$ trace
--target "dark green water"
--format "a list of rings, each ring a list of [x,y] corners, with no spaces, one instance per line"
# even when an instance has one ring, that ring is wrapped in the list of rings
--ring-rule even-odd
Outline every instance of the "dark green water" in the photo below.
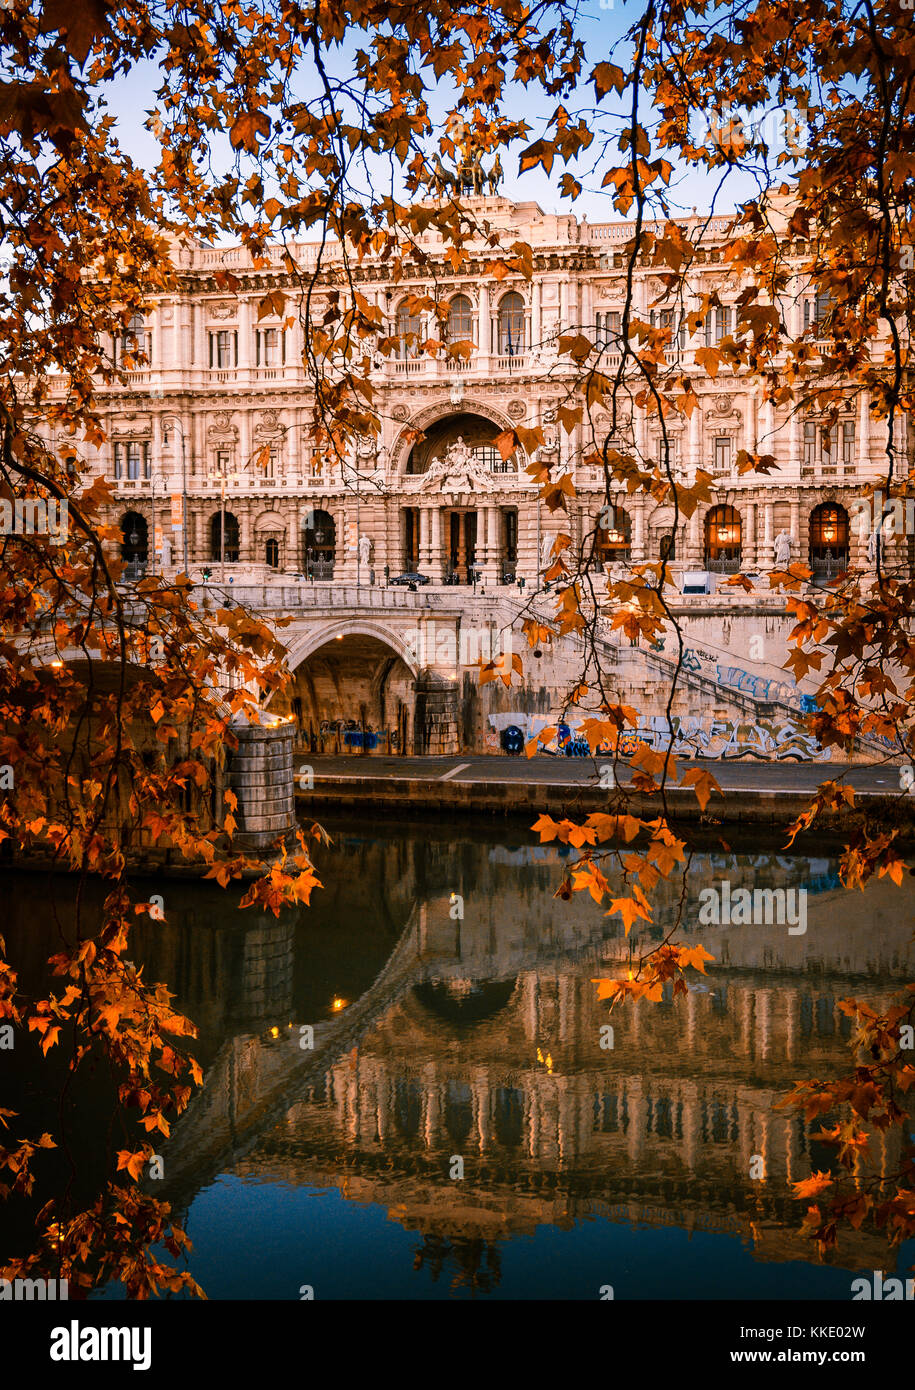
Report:
[[[568,904],[553,897],[565,860],[554,847],[538,848],[525,829],[328,821],[335,843],[317,856],[324,884],[310,907],[275,919],[236,912],[228,896],[210,885],[149,880],[142,892],[162,894],[167,920],[140,930],[132,956],[177,993],[176,1005],[197,1022],[205,1086],[162,1148],[166,1177],[149,1188],[173,1203],[195,1245],[189,1267],[212,1298],[297,1299],[309,1287],[318,1298],[596,1298],[610,1285],[616,1298],[849,1298],[853,1272],[886,1266],[885,1248],[875,1234],[849,1233],[835,1258],[821,1264],[797,1231],[802,1213],[788,1185],[832,1161],[801,1120],[772,1108],[797,1078],[846,1070],[848,1025],[836,1003],[851,994],[884,1004],[910,976],[911,893],[882,883],[854,896],[839,889],[834,859],[754,853],[695,855],[683,935],[716,955],[707,979],[697,975],[687,997],[608,1012],[591,981],[625,967],[629,952],[618,922],[581,895]],[[56,943],[55,917],[66,923],[70,884],[12,875],[6,935],[10,956],[24,952],[34,979]],[[807,926],[697,924],[699,893],[726,880],[731,887],[805,889]],[[73,1106],[74,1146],[88,1191],[97,1168],[106,1083],[100,1076],[84,1086]],[[19,1048],[15,1069],[4,1059],[6,1103],[37,1124],[54,1111],[46,1074]],[[634,934],[644,944],[665,932],[681,889],[676,881],[660,897],[656,926]],[[21,1216],[9,1211],[3,1257],[28,1240]]]

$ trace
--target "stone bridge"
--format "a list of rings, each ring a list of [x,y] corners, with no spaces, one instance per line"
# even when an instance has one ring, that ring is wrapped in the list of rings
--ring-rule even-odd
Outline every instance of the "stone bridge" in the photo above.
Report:
[[[419,590],[350,584],[280,582],[207,588],[205,602],[241,601],[265,616],[292,619],[279,631],[295,681],[274,703],[275,712],[293,717],[300,751],[408,754],[519,751],[519,733],[525,740],[545,727],[562,725],[558,743],[579,751],[573,732],[584,714],[566,709],[568,693],[594,663],[582,638],[571,634],[532,651],[521,628],[524,617],[550,618],[555,606],[547,594],[526,600],[512,588],[491,586],[481,591],[432,585]],[[779,665],[750,654],[763,639],[771,657],[784,652],[789,627],[782,600],[744,595],[729,600],[727,621],[718,619],[716,597],[694,599],[675,614],[683,630],[684,653],[669,719],[668,700],[679,646],[672,626],[655,649],[632,645],[602,617],[598,617],[596,646],[607,694],[640,711],[639,738],[665,748],[673,731],[675,752],[698,757],[822,758],[803,722],[813,700]],[[523,680],[478,684],[478,661],[501,660],[508,671],[513,652],[523,658]],[[727,645],[715,648],[714,633],[726,635]]]

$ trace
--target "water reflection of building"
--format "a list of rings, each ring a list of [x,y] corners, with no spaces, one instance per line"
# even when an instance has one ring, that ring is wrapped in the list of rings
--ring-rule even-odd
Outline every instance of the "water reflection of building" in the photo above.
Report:
[[[589,1216],[746,1233],[752,1220],[770,1258],[802,1258],[805,1244],[795,1234],[801,1212],[787,1185],[831,1161],[799,1117],[772,1109],[800,1073],[836,1074],[846,1063],[847,1020],[836,1009],[843,982],[827,978],[810,990],[796,984],[773,988],[764,979],[728,976],[716,989],[669,1005],[643,1006],[614,1015],[614,1049],[600,1048],[600,1026],[608,1019],[586,974],[576,971],[522,975],[506,993],[490,989],[488,1014],[477,998],[468,1021],[460,1019],[463,994],[437,995],[424,983],[406,992],[352,1050],[333,1064],[235,1166],[241,1176],[340,1187],[351,1200],[379,1203],[408,1228],[455,1249]],[[876,1158],[883,1168],[895,1158],[895,1136],[878,1140]],[[847,1248],[852,1264],[878,1243],[856,1235]],[[750,1182],[751,1160],[758,1154],[765,1162],[766,1183]],[[448,1174],[453,1155],[464,1158],[465,1180],[455,1183]]]
[[[616,925],[585,899],[562,905],[551,895],[564,862],[554,851],[526,866],[494,854],[486,836],[473,841],[429,828],[423,841],[381,836],[342,845],[321,869],[329,890],[295,925],[294,995],[281,1001],[294,1023],[316,1020],[314,1051],[252,1031],[222,1034],[203,1092],[176,1126],[166,1171],[179,1205],[215,1172],[228,1168],[244,1178],[338,1187],[349,1200],[377,1203],[418,1237],[417,1258],[428,1270],[443,1269],[482,1288],[499,1277],[492,1244],[516,1233],[591,1217],[748,1234],[763,1259],[804,1259],[810,1250],[796,1233],[801,1212],[787,1185],[832,1160],[800,1120],[772,1108],[800,1076],[837,1075],[847,1069],[849,1024],[837,1002],[852,993],[883,1005],[910,972],[907,915],[912,893],[882,881],[853,896],[834,888],[833,863],[719,856],[693,859],[694,890],[727,874],[735,885],[817,885],[811,890],[806,937],[790,937],[784,926],[720,928],[715,940],[687,914],[683,933],[707,944],[721,962],[685,998],[608,1013],[591,980],[615,968],[628,948]],[[884,1252],[881,1242],[859,1232],[843,1243],[843,1259],[868,1266]],[[342,987],[350,1005],[338,1016],[319,1018],[310,1008]],[[680,887],[672,883],[658,896],[658,924],[669,921]],[[878,1166],[892,1164],[894,1138],[874,1142]],[[766,1163],[766,1182],[750,1181],[750,1160],[758,1154]],[[452,1155],[464,1158],[464,1181],[448,1177]],[[451,892],[464,897],[464,919],[451,919]],[[613,1025],[613,1050],[601,1048],[601,1025]]]

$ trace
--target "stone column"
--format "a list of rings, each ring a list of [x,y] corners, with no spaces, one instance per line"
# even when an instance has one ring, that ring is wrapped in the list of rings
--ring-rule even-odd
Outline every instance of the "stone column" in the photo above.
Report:
[[[764,505],[764,551],[763,562],[767,568],[772,568],[774,563],[773,556],[773,504],[768,500]]]
[[[484,370],[488,368],[488,360],[492,350],[490,297],[488,284],[484,283],[480,285],[478,320],[478,354],[480,361],[480,367]]]
[[[431,566],[432,561],[430,543],[430,508],[424,506],[419,508],[419,563],[421,572],[428,572]]]
[[[742,569],[756,568],[758,563],[757,550],[757,505],[755,501],[749,501],[746,506],[746,518],[742,552]]]
[[[542,332],[541,297],[541,287],[539,279],[535,278],[532,286],[531,299],[531,348],[535,351],[540,347]]]
[[[792,561],[800,560],[806,563],[807,555],[806,538],[801,536],[800,527],[800,500],[796,497],[791,501],[790,528],[792,543]]]
[[[295,572],[304,572],[304,560],[300,553],[301,546],[300,539],[300,514],[298,505],[294,503],[289,512],[286,543],[285,570]]]
[[[632,547],[632,558],[634,562],[641,562],[646,558],[645,551],[645,537],[644,533],[645,513],[643,500],[637,499],[635,503],[633,522]]]
[[[238,309],[238,363],[239,371],[244,373],[247,378],[253,360],[253,353],[252,306],[251,301],[246,298],[240,298]]]
[[[789,422],[789,458],[787,468],[783,469],[782,477],[801,478],[802,454],[801,419],[797,411],[792,411]]]
[[[704,564],[704,558],[702,552],[702,520],[698,508],[689,520],[687,535],[687,568],[696,569],[702,568]]]
[[[689,417],[688,436],[688,466],[692,476],[700,463],[701,453],[701,407],[697,407]]]
[[[233,847],[238,850],[262,853],[281,836],[291,836],[295,827],[293,764],[293,722],[271,725],[269,713],[260,712],[260,721],[252,724],[244,717],[233,721],[232,730],[238,740],[238,748],[230,754],[229,783],[238,798],[236,817],[238,824],[233,840]]]
[[[497,579],[496,550],[492,520],[493,507],[489,506],[477,507],[477,531],[476,568],[480,571],[482,583],[495,583]]]
[[[870,432],[869,393],[862,390],[860,395],[858,424],[856,446],[856,458],[858,470],[868,471],[870,452]]]
[[[442,540],[442,509],[435,506],[431,511],[431,542],[430,577],[433,583],[440,583],[443,577],[444,563]]]

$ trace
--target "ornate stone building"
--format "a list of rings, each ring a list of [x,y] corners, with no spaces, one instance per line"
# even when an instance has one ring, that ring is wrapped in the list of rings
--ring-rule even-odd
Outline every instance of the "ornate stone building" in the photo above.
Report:
[[[493,195],[472,197],[471,205],[510,241],[526,241],[533,247],[534,278],[484,276],[484,244],[460,274],[452,273],[432,232],[420,239],[427,263],[396,284],[384,264],[369,260],[350,268],[357,291],[380,308],[390,332],[401,335],[397,356],[375,356],[374,385],[384,430],[329,468],[317,466],[309,430],[313,393],[301,364],[301,331],[258,313],[266,292],[283,290],[291,313],[298,293],[284,247],[275,247],[270,268],[255,270],[240,249],[185,249],[178,253],[178,290],[114,346],[115,357],[139,342],[150,362],[108,391],[109,442],[96,464],[114,482],[127,559],[209,572],[216,578],[264,581],[276,574],[370,586],[415,571],[435,584],[536,585],[559,530],[597,564],[670,558],[676,571],[763,569],[790,557],[825,575],[867,560],[867,538],[854,526],[853,499],[884,470],[885,427],[872,421],[866,397],[849,398],[838,425],[825,435],[818,420],[776,408],[723,372],[713,381],[694,365],[695,350],[731,332],[739,286],[720,260],[726,218],[683,220],[698,249],[690,292],[717,291],[723,304],[691,335],[684,318],[696,301],[665,304],[662,280],[647,266],[635,274],[635,313],[670,329],[669,361],[688,364],[703,403],[687,422],[670,422],[672,462],[685,480],[700,467],[715,475],[718,494],[673,534],[673,509],[621,491],[612,514],[605,509],[602,472],[584,463],[593,439],[605,435],[606,412],[568,435],[556,416],[576,369],[555,351],[559,334],[579,328],[602,347],[601,371],[617,368],[629,223],[593,224]],[[571,468],[577,492],[566,517],[543,508],[524,460],[505,462],[493,442],[498,433],[515,426],[543,429],[542,457]],[[474,354],[461,366],[416,354],[415,345],[434,331],[410,310],[407,297],[433,290],[448,307],[448,337],[474,342]],[[620,400],[619,441],[653,461],[661,445],[658,423],[637,406],[627,378]],[[793,336],[815,324],[819,306],[799,277],[781,312]],[[775,455],[779,469],[767,475],[736,473],[735,458],[745,448]],[[288,247],[299,277],[313,274],[319,247],[306,242]],[[340,248],[331,242],[322,253],[317,295],[340,266]],[[239,288],[229,295],[213,279],[219,270],[230,270]]]

